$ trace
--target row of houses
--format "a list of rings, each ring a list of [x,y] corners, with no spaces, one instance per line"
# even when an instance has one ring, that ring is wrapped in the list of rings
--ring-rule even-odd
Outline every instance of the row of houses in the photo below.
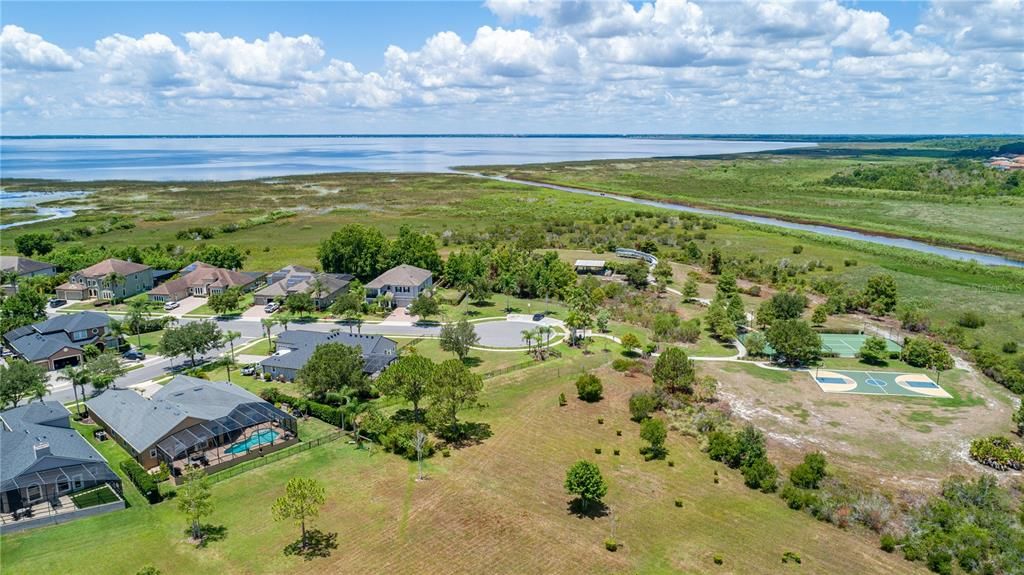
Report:
[[[253,292],[255,305],[265,305],[273,301],[279,302],[296,293],[310,293],[318,310],[326,309],[342,294],[346,292],[354,275],[318,272],[308,267],[291,265],[268,275],[263,272],[243,272],[221,268],[198,261],[180,270],[175,278],[169,279],[176,272],[165,270],[155,270],[143,264],[112,258],[73,273],[66,282],[56,288],[57,299],[73,301],[92,299],[125,299],[145,292],[151,301],[164,303],[179,301],[190,296],[205,297],[220,293],[230,288],[237,288],[244,293]],[[404,307],[433,286],[431,271],[409,265],[399,265],[383,273],[365,285],[368,302],[389,293],[394,306]],[[25,273],[53,273],[53,267],[41,262],[15,257],[4,257],[4,268],[34,270]]]

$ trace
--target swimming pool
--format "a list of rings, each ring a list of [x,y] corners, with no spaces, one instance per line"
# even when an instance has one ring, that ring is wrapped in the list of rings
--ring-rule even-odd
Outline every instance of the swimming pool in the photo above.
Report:
[[[278,432],[267,429],[252,433],[245,441],[235,443],[225,450],[225,453],[232,454],[244,453],[254,448],[264,444],[270,444],[279,436]]]

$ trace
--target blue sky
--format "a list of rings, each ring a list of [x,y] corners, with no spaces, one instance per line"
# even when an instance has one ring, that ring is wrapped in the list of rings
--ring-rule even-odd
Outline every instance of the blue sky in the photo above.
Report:
[[[1024,8],[1020,0],[981,2],[796,2],[785,0],[599,2],[532,0],[489,0],[485,2],[3,2],[1,42],[3,134],[92,133],[656,132],[833,133],[870,132],[1023,132]]]

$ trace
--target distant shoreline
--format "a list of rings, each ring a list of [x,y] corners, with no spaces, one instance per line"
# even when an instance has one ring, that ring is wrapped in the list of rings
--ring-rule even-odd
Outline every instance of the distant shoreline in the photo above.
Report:
[[[741,140],[815,142],[907,142],[943,138],[1021,138],[1024,134],[1011,133],[995,134],[845,134],[724,133],[720,134],[708,133],[635,133],[631,134],[613,133],[544,133],[519,134],[499,133],[386,133],[378,134],[368,133],[336,134],[299,133],[295,134],[72,134],[0,135],[0,140],[34,140],[115,139],[284,139],[317,138],[496,138],[524,139],[563,138],[596,139],[601,138],[642,139],[717,140],[734,141]]]

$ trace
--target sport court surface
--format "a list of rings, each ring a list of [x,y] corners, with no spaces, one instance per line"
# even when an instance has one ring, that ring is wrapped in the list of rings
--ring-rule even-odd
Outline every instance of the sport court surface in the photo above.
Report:
[[[823,350],[827,353],[833,353],[840,357],[856,357],[864,343],[869,336],[861,334],[845,334],[824,333],[820,334]],[[901,352],[901,345],[885,338],[887,351],[892,352]]]
[[[827,393],[844,393],[878,395],[893,395],[914,397],[947,398],[952,397],[925,374],[907,374],[895,372],[857,371],[823,370],[810,370],[811,375],[821,390]]]

